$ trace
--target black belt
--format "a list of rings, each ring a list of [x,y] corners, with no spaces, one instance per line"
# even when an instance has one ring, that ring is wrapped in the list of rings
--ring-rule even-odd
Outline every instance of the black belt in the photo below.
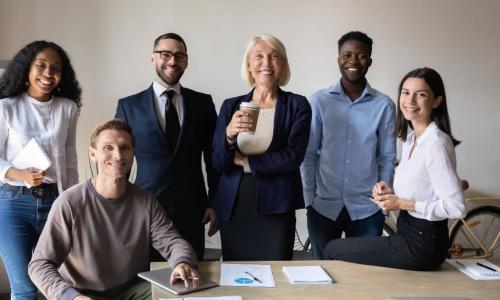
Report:
[[[25,186],[16,186],[4,183],[0,188],[8,190],[17,191],[18,191],[24,194],[29,194],[36,198],[42,198],[49,195],[56,195],[58,194],[58,190],[57,185],[56,183],[43,183],[37,186],[36,186],[29,188]]]

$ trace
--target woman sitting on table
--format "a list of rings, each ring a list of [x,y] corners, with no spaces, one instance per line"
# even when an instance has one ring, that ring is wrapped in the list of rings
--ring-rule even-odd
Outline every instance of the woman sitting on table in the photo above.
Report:
[[[397,135],[404,142],[401,161],[395,172],[394,191],[384,182],[375,183],[372,193],[374,202],[385,211],[400,210],[397,225],[397,234],[389,237],[363,237],[332,240],[325,247],[326,258],[365,264],[412,270],[434,270],[443,263],[448,253],[449,241],[447,219],[463,217],[465,210],[463,194],[456,171],[456,160],[454,147],[460,143],[452,136],[446,101],[444,85],[441,76],[434,70],[427,67],[410,71],[403,79],[400,84],[396,127]],[[413,129],[408,135],[408,127]]]
[[[224,260],[288,260],[292,259],[295,228],[295,210],[304,207],[303,195],[299,167],[304,157],[308,141],[311,117],[311,109],[306,97],[281,90],[279,86],[284,86],[291,77],[285,47],[276,37],[269,35],[258,35],[251,39],[247,47],[242,64],[242,76],[249,85],[254,87],[250,93],[225,100],[221,108],[213,141],[213,162],[216,169],[222,173],[215,199],[215,207],[221,219],[221,231],[222,253]],[[240,109],[241,103],[261,107],[255,132],[251,132],[253,119],[247,110]]]

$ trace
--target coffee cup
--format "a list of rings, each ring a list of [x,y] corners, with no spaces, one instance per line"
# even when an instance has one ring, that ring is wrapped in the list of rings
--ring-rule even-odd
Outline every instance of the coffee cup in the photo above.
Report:
[[[254,133],[256,129],[259,114],[260,110],[260,106],[256,104],[249,102],[242,102],[239,107],[242,111],[248,112],[249,116],[253,121],[252,125],[249,129],[249,133]]]

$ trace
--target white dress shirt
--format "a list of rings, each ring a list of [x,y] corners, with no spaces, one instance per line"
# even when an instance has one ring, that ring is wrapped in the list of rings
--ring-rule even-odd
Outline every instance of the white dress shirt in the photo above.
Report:
[[[153,83],[153,88],[155,96],[155,108],[159,122],[164,132],[165,131],[166,121],[165,110],[165,106],[167,102],[167,96],[163,93],[167,90],[175,90],[175,95],[172,101],[176,109],[179,120],[180,125],[182,128],[184,112],[183,102],[180,85],[179,83],[171,87],[167,88],[155,81]]]
[[[68,99],[60,97],[54,97],[46,102],[40,102],[24,93],[16,97],[0,99],[0,182],[23,187],[24,182],[9,180],[5,176],[9,168],[13,166],[11,162],[27,143],[34,137],[53,163],[46,171],[46,175],[43,182],[48,183],[57,183],[60,192],[79,182],[78,173],[76,143],[76,127],[78,115],[78,109],[76,103]]]
[[[411,215],[417,218],[433,221],[443,220],[447,218],[459,218],[464,216],[465,210],[463,194],[460,184],[460,180],[456,172],[456,161],[455,150],[451,138],[443,132],[432,121],[417,140],[410,157],[410,152],[415,142],[415,133],[411,132],[403,145],[401,162],[396,169],[394,183],[394,193],[401,198],[415,201],[415,211],[408,211]]]

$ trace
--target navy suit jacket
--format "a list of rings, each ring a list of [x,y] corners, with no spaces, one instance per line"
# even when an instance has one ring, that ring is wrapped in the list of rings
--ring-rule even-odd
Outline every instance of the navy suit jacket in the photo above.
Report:
[[[279,88],[275,111],[273,137],[271,143],[267,151],[263,154],[248,157],[248,159],[252,174],[256,181],[257,187],[257,213],[262,214],[273,214],[289,212],[304,207],[304,203],[300,170],[300,166],[304,158],[309,138],[311,118],[311,109],[307,99],[303,96],[283,91]],[[226,135],[226,127],[230,122],[234,112],[238,110],[241,102],[250,102],[253,94],[253,89],[249,94],[225,100],[221,108],[213,140],[213,162],[216,169],[222,173],[215,198],[215,207],[220,217],[226,220],[230,219],[243,171],[242,167],[236,166],[233,162],[235,147],[231,147],[227,142]]]
[[[205,94],[181,87],[184,110],[184,117],[179,138],[175,150],[168,142],[164,132],[158,120],[154,104],[154,92],[152,84],[148,89],[139,93],[119,100],[115,117],[125,120],[132,128],[135,139],[135,155],[137,163],[137,173],[135,184],[151,192],[156,196],[167,213],[174,221],[177,227],[182,227],[183,222],[202,229],[201,219],[206,208],[211,206],[218,179],[218,175],[211,163],[211,142],[216,122],[217,116],[214,104],[210,95]],[[202,169],[202,153],[205,162],[209,191],[207,195]],[[178,228],[182,234],[183,228]]]

